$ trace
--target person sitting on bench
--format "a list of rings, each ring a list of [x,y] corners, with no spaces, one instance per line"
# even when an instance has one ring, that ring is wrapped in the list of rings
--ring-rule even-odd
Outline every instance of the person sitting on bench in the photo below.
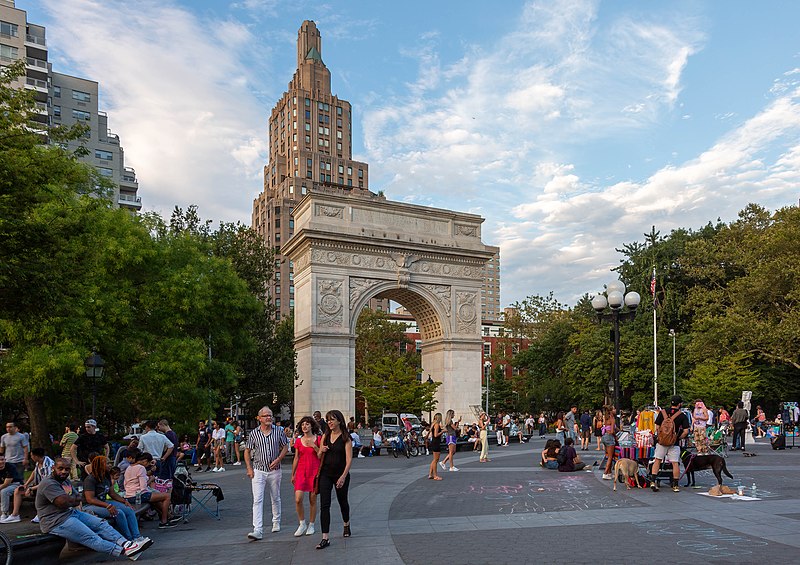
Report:
[[[49,533],[82,545],[96,551],[117,557],[122,555],[132,560],[137,559],[140,553],[152,545],[152,540],[137,542],[127,540],[102,519],[76,509],[82,502],[82,498],[75,492],[69,478],[72,463],[67,459],[60,457],[55,460],[55,464],[51,475],[43,479],[38,488],[35,503],[37,513],[40,518],[40,528],[43,533]]]

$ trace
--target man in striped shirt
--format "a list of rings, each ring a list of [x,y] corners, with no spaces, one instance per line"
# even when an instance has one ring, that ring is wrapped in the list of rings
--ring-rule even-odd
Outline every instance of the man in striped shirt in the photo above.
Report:
[[[272,510],[272,532],[280,532],[281,503],[280,494],[281,476],[280,463],[287,453],[288,449],[288,439],[282,429],[273,425],[273,414],[270,408],[265,406],[260,409],[257,416],[260,426],[250,432],[247,439],[244,454],[247,475],[251,478],[253,497],[253,531],[249,533],[247,537],[252,540],[263,540],[263,504],[265,488],[269,488]]]

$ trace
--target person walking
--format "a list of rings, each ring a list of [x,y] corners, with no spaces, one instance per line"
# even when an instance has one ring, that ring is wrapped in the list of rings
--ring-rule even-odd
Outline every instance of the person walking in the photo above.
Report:
[[[481,447],[479,462],[485,463],[490,461],[488,457],[488,424],[489,420],[488,415],[484,412],[482,412],[479,417],[478,424]]]
[[[430,450],[433,455],[429,470],[428,478],[434,480],[443,480],[438,475],[437,465],[439,461],[441,453],[441,437],[443,433],[442,422],[442,417],[441,413],[436,413],[433,418],[433,421],[430,428],[430,438],[429,442]]]
[[[272,513],[272,533],[280,532],[281,504],[280,494],[281,474],[280,465],[288,450],[288,441],[284,432],[273,425],[273,411],[265,405],[258,412],[259,427],[252,430],[248,436],[244,453],[244,458],[248,476],[251,480],[251,484],[253,496],[253,531],[247,534],[248,538],[255,541],[263,539],[263,506],[265,489],[269,489]]]
[[[341,511],[343,523],[343,537],[351,537],[350,520],[350,511],[348,497],[350,478],[349,472],[352,460],[352,450],[350,437],[345,430],[346,424],[343,414],[338,410],[332,410],[326,413],[327,430],[324,435],[321,444],[322,459],[319,476],[319,488],[321,503],[321,510],[320,514],[322,533],[322,539],[315,549],[323,549],[329,546],[331,491],[335,488],[336,496]]]
[[[446,442],[448,449],[448,454],[444,460],[439,465],[445,470],[448,460],[450,464],[449,471],[455,472],[460,470],[454,465],[454,455],[457,445],[457,440],[460,427],[460,420],[454,420],[455,414],[452,409],[447,411],[444,425]]]
[[[309,416],[305,416],[299,421],[297,438],[294,445],[295,454],[293,459],[291,481],[294,486],[295,502],[299,525],[293,536],[312,535],[316,532],[314,524],[316,516],[317,494],[314,488],[314,482],[319,470],[321,457],[319,429],[314,419]],[[305,520],[303,500],[305,493],[309,493],[309,521]]]

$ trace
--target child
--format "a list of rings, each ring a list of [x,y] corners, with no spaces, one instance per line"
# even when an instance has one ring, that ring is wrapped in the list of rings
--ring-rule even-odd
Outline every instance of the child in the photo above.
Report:
[[[170,520],[169,516],[170,494],[151,491],[148,487],[149,478],[147,469],[154,463],[152,455],[148,453],[140,453],[135,456],[134,462],[126,470],[124,476],[124,496],[129,503],[136,504],[137,492],[140,496],[140,500],[142,504],[148,503],[159,511],[160,517],[159,529],[174,527],[181,521],[181,517],[177,517]]]

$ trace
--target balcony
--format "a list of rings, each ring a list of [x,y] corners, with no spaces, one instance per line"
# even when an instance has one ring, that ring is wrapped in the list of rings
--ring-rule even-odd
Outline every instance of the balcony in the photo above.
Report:
[[[45,94],[49,93],[49,85],[47,81],[26,77],[25,88],[39,92],[45,93]]]
[[[30,34],[26,34],[26,44],[31,44],[42,48],[46,48],[46,41],[44,37],[35,36]]]
[[[118,200],[118,204],[123,207],[141,209],[142,205],[141,202],[141,198],[134,195],[120,193]]]
[[[39,70],[44,72],[48,71],[47,61],[30,57],[26,57],[26,66],[28,69]]]

